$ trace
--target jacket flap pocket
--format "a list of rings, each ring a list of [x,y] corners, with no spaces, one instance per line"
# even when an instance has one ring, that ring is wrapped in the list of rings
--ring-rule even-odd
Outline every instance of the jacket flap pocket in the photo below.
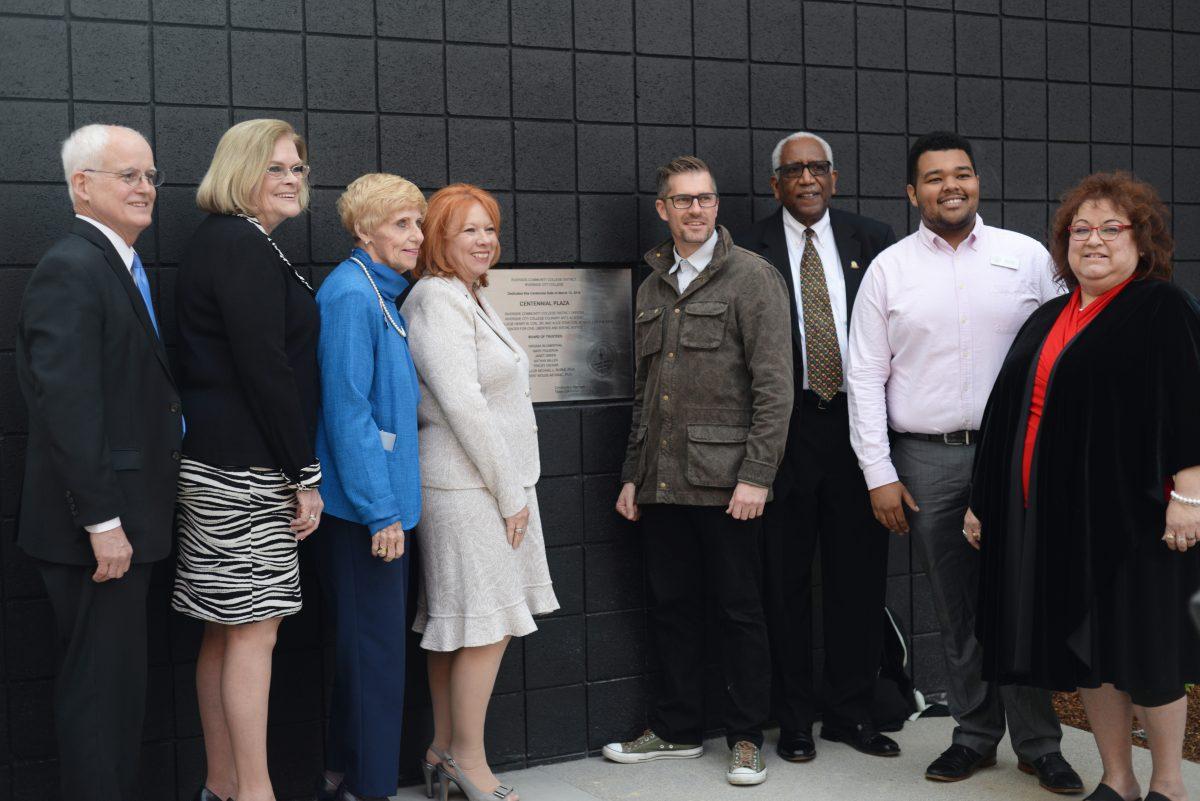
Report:
[[[636,321],[638,323],[648,322],[661,316],[665,307],[661,306],[640,310],[637,312]]]
[[[111,465],[114,470],[140,470],[142,466],[141,450],[132,450],[124,449],[122,450],[112,450],[110,453]]]
[[[726,301],[695,301],[686,305],[684,309],[687,314],[702,316],[717,316],[723,314],[727,308],[728,304]]]
[[[687,428],[689,440],[693,442],[716,443],[746,443],[749,428],[745,426],[713,424],[689,424]]]

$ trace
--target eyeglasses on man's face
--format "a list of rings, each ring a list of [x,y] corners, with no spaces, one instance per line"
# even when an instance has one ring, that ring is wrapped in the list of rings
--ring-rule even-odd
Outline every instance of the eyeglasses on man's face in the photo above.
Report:
[[[688,209],[695,203],[704,208],[710,208],[716,206],[718,202],[718,195],[715,193],[704,193],[695,195],[685,194],[680,194],[663,197],[662,199],[669,202],[676,210],[684,210]]]
[[[1099,226],[1089,226],[1081,224],[1077,224],[1070,226],[1066,229],[1071,239],[1078,241],[1085,241],[1091,238],[1092,231],[1096,231],[1103,241],[1114,241],[1123,231],[1135,227],[1130,224],[1106,223]]]
[[[122,171],[114,171],[94,169],[82,169],[83,173],[98,173],[118,176],[123,182],[132,187],[138,186],[144,178],[152,187],[159,187],[165,182],[165,175],[160,171],[153,169],[144,171],[135,169],[130,169]]]
[[[276,164],[272,164],[266,168],[266,173],[271,177],[277,179],[282,179],[289,173],[295,178],[300,179],[307,175],[311,169],[308,164],[295,164],[290,167],[286,167]]]
[[[797,162],[779,166],[775,171],[778,178],[784,181],[798,181],[806,170],[815,178],[825,177],[831,172],[832,166],[831,162],[827,160],[808,162]]]

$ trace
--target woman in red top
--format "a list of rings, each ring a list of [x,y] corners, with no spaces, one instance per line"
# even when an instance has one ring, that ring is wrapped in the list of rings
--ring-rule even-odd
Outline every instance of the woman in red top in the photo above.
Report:
[[[1126,173],[1092,174],[1065,195],[1053,223],[1051,249],[1061,280],[1073,291],[1037,309],[1017,335],[995,385],[985,414],[964,535],[983,554],[977,632],[984,650],[985,678],[1003,683],[1080,691],[1105,769],[1101,784],[1088,798],[1097,801],[1131,801],[1142,796],[1133,772],[1129,732],[1134,711],[1147,730],[1155,764],[1146,801],[1186,801],[1180,766],[1186,719],[1185,683],[1200,680],[1200,640],[1187,615],[1187,600],[1200,586],[1200,458],[1200,306],[1191,295],[1170,283],[1172,246],[1165,209],[1152,187]]]

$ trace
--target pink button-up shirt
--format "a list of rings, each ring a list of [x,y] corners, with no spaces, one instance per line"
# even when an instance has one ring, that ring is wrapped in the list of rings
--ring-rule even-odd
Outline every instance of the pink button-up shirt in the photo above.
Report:
[[[988,226],[978,216],[972,233],[955,249],[925,226],[876,256],[864,278],[855,302],[851,321],[847,381],[851,440],[869,489],[899,480],[891,460],[888,431],[938,433],[978,429],[991,388],[1015,334],[1034,309],[1064,290],[1054,279],[1052,258],[1042,244],[1022,234]]]

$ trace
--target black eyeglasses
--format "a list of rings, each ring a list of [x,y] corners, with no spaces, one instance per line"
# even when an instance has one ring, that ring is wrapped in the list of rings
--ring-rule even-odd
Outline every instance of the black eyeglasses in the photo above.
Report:
[[[663,197],[663,201],[669,201],[674,208],[680,210],[684,210],[690,208],[694,201],[698,203],[701,208],[710,208],[716,206],[718,202],[718,195],[715,193],[703,193],[695,195],[682,194]]]
[[[807,162],[798,162],[779,166],[775,171],[779,179],[786,181],[799,180],[807,169],[814,178],[823,177],[829,174],[832,168],[832,163],[826,160]]]
[[[1125,229],[1132,229],[1134,225],[1128,224],[1107,223],[1100,226],[1090,226],[1079,224],[1069,226],[1066,230],[1072,239],[1079,241],[1085,241],[1090,239],[1092,231],[1097,231],[1101,239],[1105,241],[1114,241]]]
[[[83,169],[82,172],[89,173],[99,173],[119,176],[122,181],[132,187],[138,186],[143,178],[153,187],[159,187],[165,182],[165,174],[154,169],[144,171],[133,169],[121,171],[113,171],[94,169]]]

